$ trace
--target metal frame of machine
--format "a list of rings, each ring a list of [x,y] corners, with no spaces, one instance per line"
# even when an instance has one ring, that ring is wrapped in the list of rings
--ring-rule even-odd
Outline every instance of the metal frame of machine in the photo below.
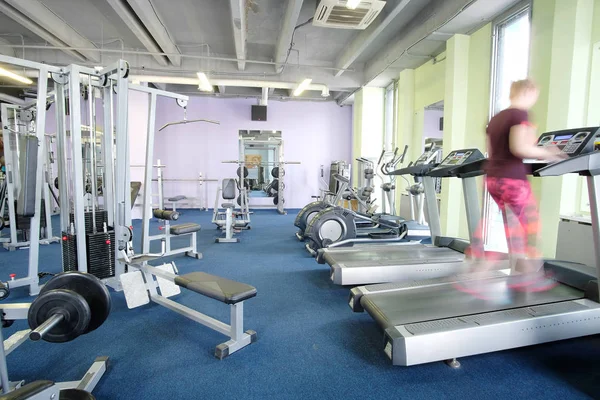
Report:
[[[6,147],[10,149],[11,144],[10,135],[11,128],[7,123],[11,109],[14,113],[21,109],[31,112],[29,108],[33,108],[37,111],[31,117],[37,139],[40,146],[37,153],[34,198],[35,203],[33,215],[30,220],[30,231],[28,269],[27,277],[12,279],[9,287],[17,287],[28,286],[30,295],[36,295],[40,289],[38,273],[39,255],[39,244],[53,241],[52,232],[50,200],[48,189],[48,176],[46,172],[45,130],[46,124],[46,110],[48,94],[48,76],[50,72],[53,76],[64,73],[64,69],[43,64],[7,56],[0,55],[0,63],[12,65],[37,71],[38,79],[38,98],[28,106],[21,107],[2,104],[3,137]],[[9,188],[7,196],[10,218],[15,218],[11,222],[11,240],[4,245],[14,248],[19,247],[16,233],[16,211],[14,207],[16,190],[15,186],[19,175],[18,162],[16,147],[12,147],[14,151],[6,151],[7,184]],[[40,240],[41,210],[41,205],[43,197],[45,199],[46,227],[46,236]],[[23,125],[14,130],[24,134]]]

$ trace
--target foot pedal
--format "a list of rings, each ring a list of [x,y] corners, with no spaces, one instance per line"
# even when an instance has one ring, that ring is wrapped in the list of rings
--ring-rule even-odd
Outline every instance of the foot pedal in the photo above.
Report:
[[[150,299],[146,287],[142,272],[139,270],[120,275],[120,280],[123,290],[128,308],[131,309],[150,303]]]
[[[162,278],[158,276],[155,276],[162,296],[167,298],[181,293],[181,288],[172,281]],[[156,267],[158,269],[175,274],[175,270],[170,262]]]

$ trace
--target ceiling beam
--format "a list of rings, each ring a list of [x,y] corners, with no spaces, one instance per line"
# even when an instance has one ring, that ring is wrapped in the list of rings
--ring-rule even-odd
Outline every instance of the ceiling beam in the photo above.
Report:
[[[60,17],[38,0],[7,0],[5,1],[39,25],[47,31],[68,45],[77,48],[96,48],[94,44],[76,31],[70,26]],[[80,50],[79,52],[90,61],[98,64],[101,60],[99,51],[89,50]]]
[[[144,26],[140,24],[138,19],[127,5],[120,0],[106,0],[118,15],[129,28],[148,51],[160,53],[162,50],[148,33]],[[165,57],[161,55],[154,55],[153,58],[162,66],[167,66],[168,63]]]
[[[346,46],[341,54],[337,58],[335,66],[338,68],[346,69],[350,67],[356,60],[396,18],[406,7],[412,0],[399,0],[396,5],[385,17],[381,15],[366,29],[356,36],[349,46]],[[338,71],[335,77],[342,75],[343,71]]]
[[[389,44],[385,46],[366,64],[364,73],[365,79],[363,85],[367,85],[376,78],[394,63],[407,54],[413,45],[428,37],[431,33],[437,31],[475,2],[475,0],[432,0],[432,2],[418,13],[404,29],[396,36],[397,40],[392,40]]]
[[[289,0],[286,10],[279,38],[274,57],[275,62],[283,64],[285,62],[292,38],[293,33],[299,17],[303,2],[303,0]],[[281,67],[280,64],[274,66],[277,72]]]
[[[246,47],[246,30],[247,28],[246,19],[245,0],[229,0],[230,6],[232,27],[235,45],[238,68],[240,71],[245,69]]]
[[[180,54],[179,50],[173,41],[172,37],[166,27],[161,20],[151,0],[127,0],[129,4],[147,29],[163,52],[168,53]],[[168,58],[174,66],[181,66],[181,57],[177,55],[169,55]]]
[[[69,45],[44,29],[17,10],[0,0],[0,12],[12,19],[19,24],[30,31],[37,36],[54,46],[64,47]],[[81,62],[87,62],[86,58],[76,51],[68,50],[61,50],[67,55]]]

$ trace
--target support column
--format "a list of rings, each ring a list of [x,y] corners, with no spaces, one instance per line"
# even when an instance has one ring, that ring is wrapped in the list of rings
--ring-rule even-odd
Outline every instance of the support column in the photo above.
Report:
[[[469,81],[469,59],[470,37],[465,35],[454,35],[447,43],[444,108],[444,129],[443,138],[444,156],[457,149],[464,148],[465,144],[467,125],[468,85]],[[440,216],[443,235],[459,237],[461,224],[466,226],[466,219],[461,182],[457,178],[443,179],[440,212]],[[466,233],[466,228],[461,229]]]
[[[588,96],[588,86],[590,70],[592,20],[594,12],[594,0],[551,1],[538,0],[534,1],[534,37],[531,57],[532,61],[531,74],[534,79],[540,74],[541,93],[540,104],[533,112],[540,126],[540,132],[581,127],[587,124],[586,103]],[[534,187],[540,201],[540,213],[543,223],[542,250],[545,257],[555,257],[558,230],[559,214],[572,214],[576,209],[577,176],[565,176],[539,179],[534,179]],[[546,43],[542,43],[539,37],[535,34],[536,30],[546,33]],[[544,65],[549,74],[540,73],[543,69]],[[536,16],[536,10],[546,9]]]
[[[414,135],[414,119],[415,97],[415,70],[411,69],[405,69],[399,75],[398,88],[397,115],[396,146],[402,151],[405,145],[409,146],[405,159],[404,166],[413,161],[413,163],[420,154],[420,148],[419,144],[415,144],[413,139]],[[407,186],[406,181],[399,177],[396,180],[396,212],[400,211],[401,198],[404,193]],[[410,181],[411,177],[407,177]]]
[[[354,160],[358,157],[362,157],[372,159],[377,162],[381,152],[383,144],[384,120],[384,102],[385,88],[365,87],[356,93],[353,109],[354,117],[353,146],[353,169],[352,174],[353,178],[352,183],[356,186],[358,179],[356,171],[358,171],[358,163]],[[382,183],[376,181],[376,187]]]

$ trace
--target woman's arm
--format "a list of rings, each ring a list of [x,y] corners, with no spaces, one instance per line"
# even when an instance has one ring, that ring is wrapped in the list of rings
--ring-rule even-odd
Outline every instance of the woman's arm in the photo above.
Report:
[[[537,138],[535,128],[521,124],[513,126],[510,130],[509,143],[509,150],[513,155],[522,159],[533,159],[556,160],[564,159],[565,157],[556,146],[537,147]]]

